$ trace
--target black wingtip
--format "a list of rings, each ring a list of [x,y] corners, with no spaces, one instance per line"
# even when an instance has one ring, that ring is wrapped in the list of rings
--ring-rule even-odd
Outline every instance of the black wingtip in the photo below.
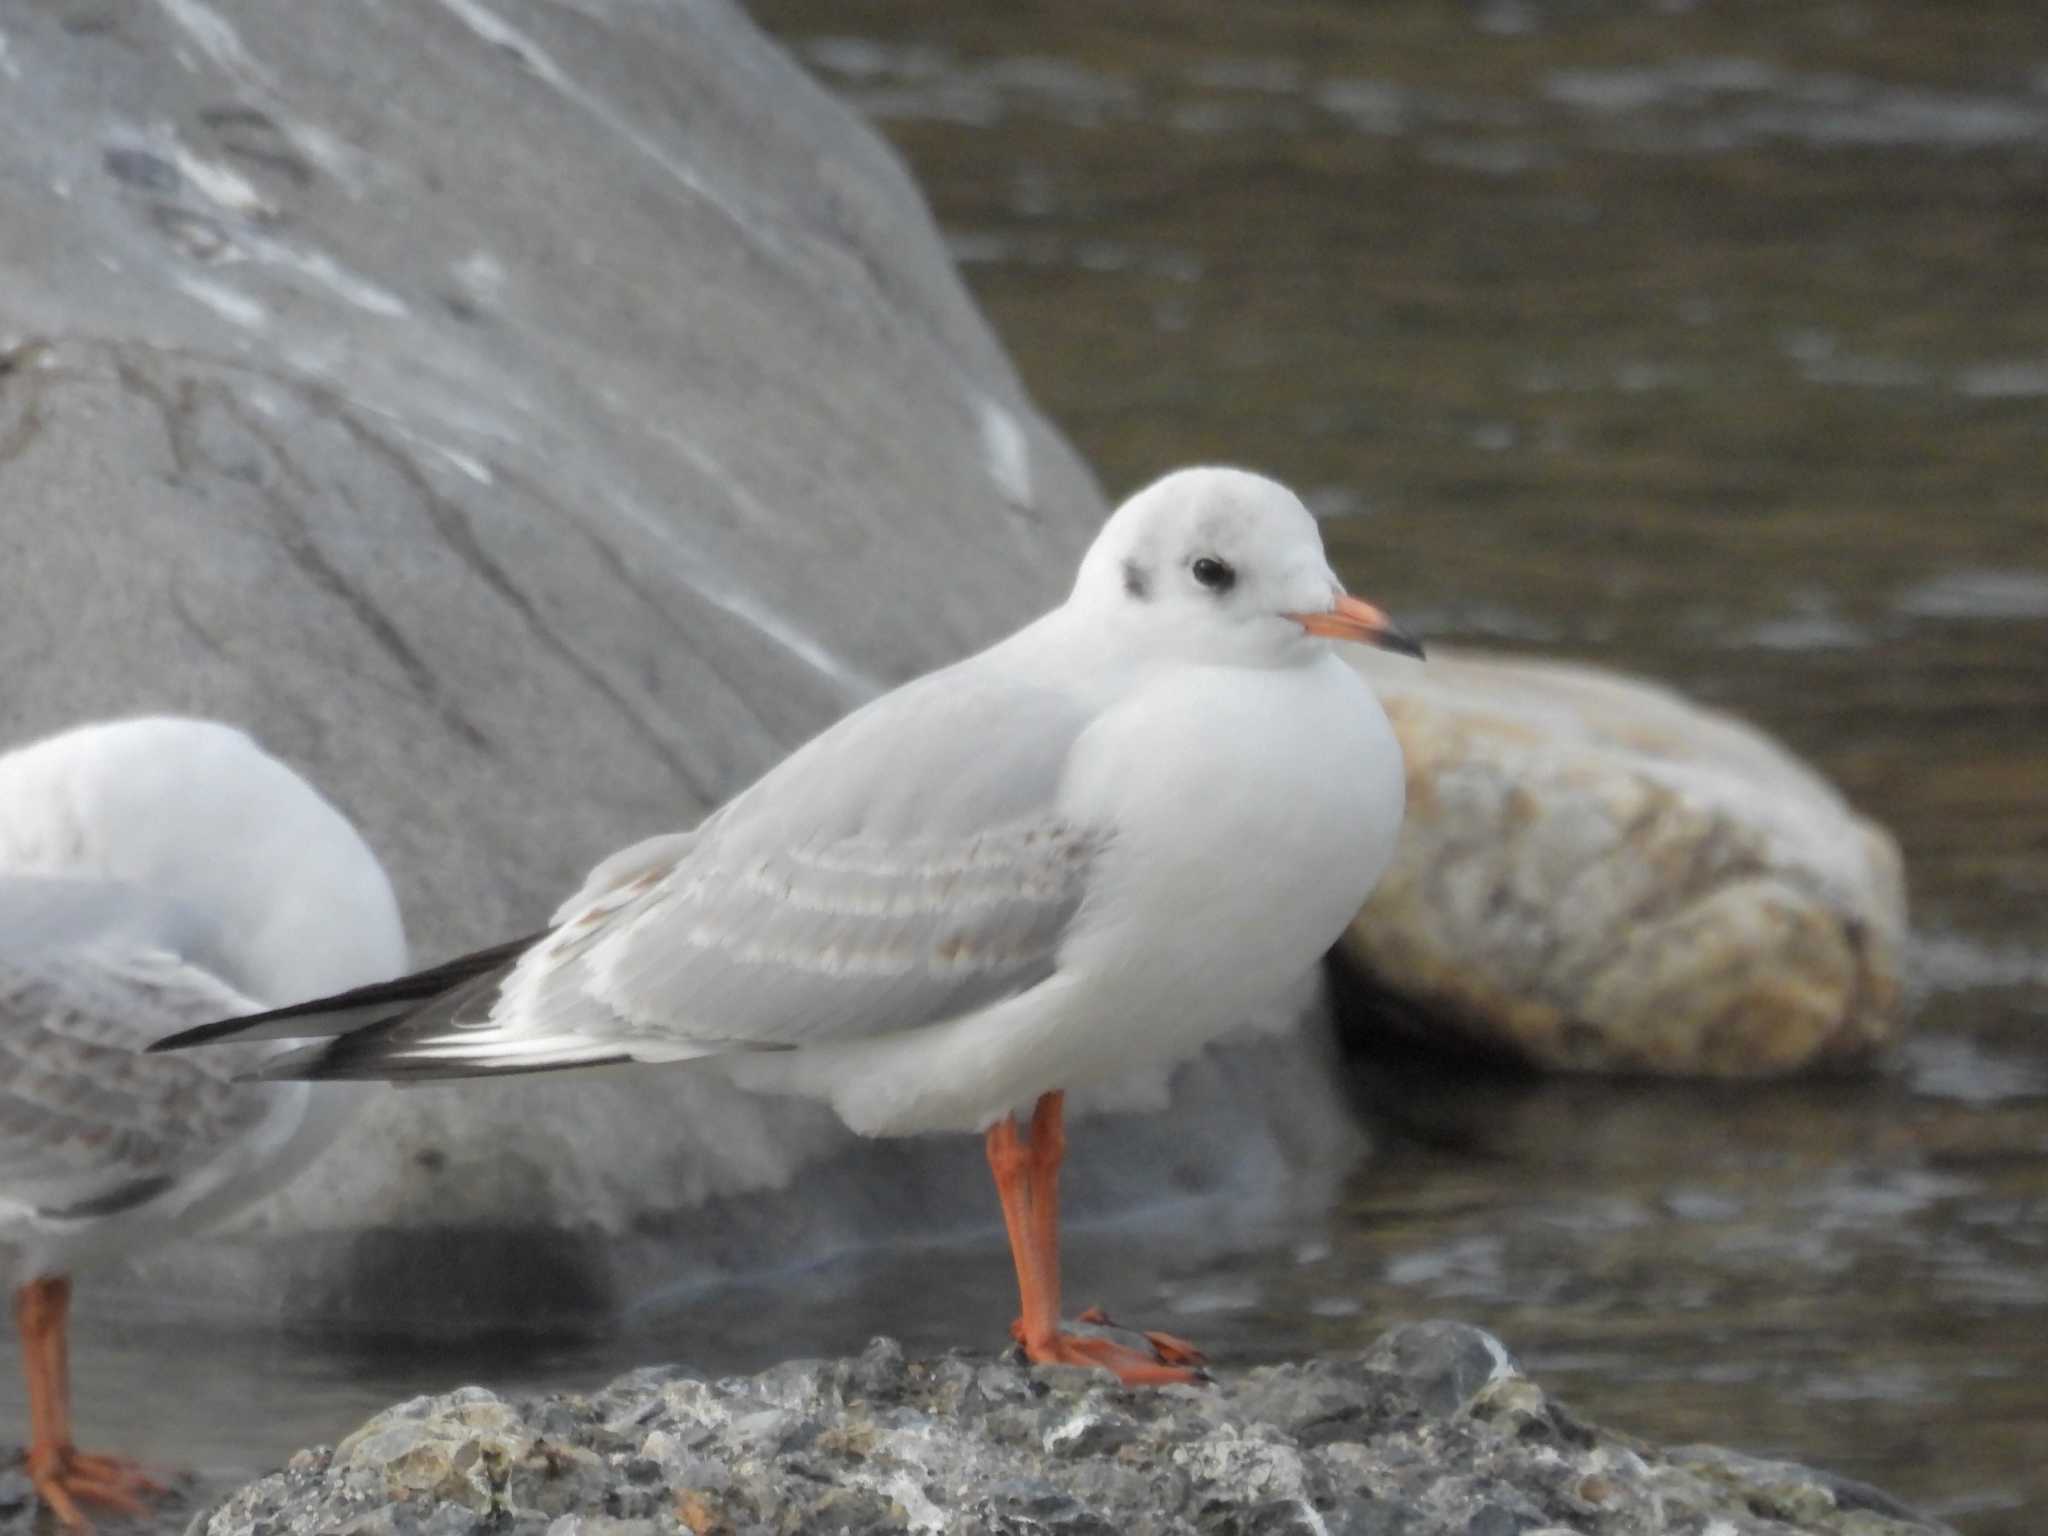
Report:
[[[435,966],[387,981],[372,983],[340,993],[249,1015],[206,1023],[169,1035],[144,1047],[146,1053],[176,1051],[239,1038],[288,1039],[344,1033],[348,1027],[332,1022],[343,1017],[397,1015],[415,1005],[516,960],[519,955],[546,936],[546,929],[460,956]],[[373,1021],[355,1017],[354,1024]],[[303,1020],[304,1028],[288,1027]]]
[[[161,1053],[186,1049],[231,1038],[268,1016],[259,1014],[209,1022],[180,1031],[147,1044],[144,1048],[145,1053]]]

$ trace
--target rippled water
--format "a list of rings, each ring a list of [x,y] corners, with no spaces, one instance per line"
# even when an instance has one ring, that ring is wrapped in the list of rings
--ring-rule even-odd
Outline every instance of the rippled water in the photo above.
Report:
[[[1386,1135],[1329,1215],[1276,1223],[1220,1259],[1193,1242],[1205,1213],[1161,1211],[1149,1231],[1082,1232],[1068,1263],[1075,1297],[1112,1296],[1240,1361],[1360,1345],[1396,1319],[1452,1314],[1496,1328],[1537,1374],[1593,1418],[1661,1440],[1706,1439],[1822,1463],[1876,1482],[1982,1536],[2048,1528],[2048,280],[2048,12],[2018,4],[1261,4],[768,0],[754,9],[899,142],[1032,390],[1119,492],[1176,463],[1213,456],[1268,467],[1309,491],[1354,582],[1430,637],[1589,658],[1657,675],[1769,725],[1899,833],[1914,884],[1916,1036],[1871,1078],[1753,1088],[1495,1080],[1409,1060],[1356,1062],[1358,1094]],[[78,1341],[79,1395],[93,1437],[233,1474],[338,1433],[396,1395],[476,1377],[505,1389],[582,1382],[662,1354],[725,1370],[844,1348],[883,1329],[924,1348],[999,1341],[1011,1278],[994,1224],[959,1247],[844,1259],[799,1276],[683,1299],[605,1339],[435,1353],[96,1324]]]

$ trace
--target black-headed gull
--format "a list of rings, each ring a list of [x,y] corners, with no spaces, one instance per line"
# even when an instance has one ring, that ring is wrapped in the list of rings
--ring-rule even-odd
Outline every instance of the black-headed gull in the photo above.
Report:
[[[1375,608],[1346,595],[1327,562],[1314,519],[1284,486],[1238,470],[1203,468],[1173,473],[1123,504],[1094,541],[1066,603],[990,649],[875,699],[808,743],[690,832],[653,838],[604,861],[543,934],[404,981],[174,1037],[165,1047],[229,1038],[329,1036],[272,1064],[276,1074],[408,1081],[623,1063],[698,1063],[747,1088],[823,1098],[859,1134],[984,1131],[1018,1274],[1023,1310],[1014,1330],[1030,1360],[1101,1364],[1129,1382],[1187,1380],[1183,1348],[1161,1336],[1150,1353],[1060,1329],[1056,1207],[1064,1089],[1184,1058],[1268,1004],[1313,965],[1354,917],[1390,859],[1405,800],[1401,751],[1371,690],[1328,642],[1353,639],[1420,654]]]
[[[325,1146],[343,1121],[343,1102],[309,1084],[234,1081],[276,1048],[238,1048],[231,1058],[146,1056],[141,1048],[169,1029],[239,1010],[316,995],[399,973],[407,962],[396,902],[380,864],[346,819],[297,775],[229,726],[155,717],[85,726],[0,755],[0,1240],[14,1255],[14,1308],[27,1378],[31,1431],[28,1467],[37,1493],[68,1524],[81,1527],[80,1501],[133,1511],[153,1484],[126,1460],[77,1451],[70,1423],[67,1346],[70,1276],[75,1267],[200,1230],[284,1183]]]

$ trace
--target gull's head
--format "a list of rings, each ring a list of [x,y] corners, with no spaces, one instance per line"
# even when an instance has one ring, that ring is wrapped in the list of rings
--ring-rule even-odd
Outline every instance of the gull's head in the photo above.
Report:
[[[1085,557],[1069,605],[1110,622],[1149,650],[1196,662],[1272,666],[1304,661],[1325,649],[1325,639],[1352,639],[1419,656],[1422,651],[1375,607],[1347,595],[1328,563],[1315,520],[1293,493],[1273,480],[1237,469],[1204,467],[1175,471],[1137,493],[1115,510]]]

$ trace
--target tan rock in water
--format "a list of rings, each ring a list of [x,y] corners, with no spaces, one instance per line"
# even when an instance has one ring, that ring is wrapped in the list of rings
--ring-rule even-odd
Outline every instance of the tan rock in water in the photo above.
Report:
[[[1748,1077],[1856,1061],[1897,1031],[1905,898],[1900,853],[1889,834],[1855,813],[1829,785],[1758,730],[1650,684],[1583,666],[1434,654],[1426,667],[1376,655],[1362,659],[1406,750],[1410,808],[1395,864],[1346,938],[1345,955],[1405,1006],[1389,1011],[1545,1068]]]

